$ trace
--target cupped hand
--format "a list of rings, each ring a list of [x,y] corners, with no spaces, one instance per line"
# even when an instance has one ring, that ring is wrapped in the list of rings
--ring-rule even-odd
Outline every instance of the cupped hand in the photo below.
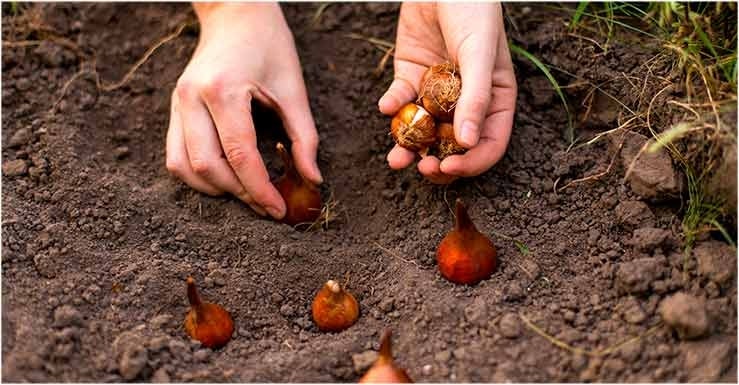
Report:
[[[292,152],[297,170],[307,179],[317,184],[323,181],[316,163],[318,138],[309,105],[300,65],[291,33],[277,4],[220,4],[195,4],[195,9],[201,24],[199,43],[190,61],[178,81],[172,96],[170,123],[167,135],[166,156],[167,169],[195,189],[211,195],[230,193],[246,203],[258,213],[280,219],[286,214],[285,202],[270,181],[265,165],[257,148],[256,135],[251,113],[251,103],[254,99],[278,112],[292,144]]]
[[[502,158],[509,140],[513,123],[517,88],[503,23],[502,10],[500,3],[418,3],[406,2],[401,6],[394,59],[394,80],[379,102],[379,109],[384,114],[393,115],[404,105],[417,99],[422,77],[428,67],[447,61],[457,63],[462,81],[461,95],[456,106],[453,125],[457,142],[470,150],[464,154],[450,156],[441,161],[436,156],[424,156],[418,164],[418,171],[432,182],[442,184],[450,183],[457,178],[475,176],[486,171]],[[387,156],[390,167],[394,169],[405,168],[415,160],[415,153],[396,145]]]

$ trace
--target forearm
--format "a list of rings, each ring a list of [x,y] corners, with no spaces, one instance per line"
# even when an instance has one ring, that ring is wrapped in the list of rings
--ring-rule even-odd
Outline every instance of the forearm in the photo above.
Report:
[[[281,15],[281,11],[278,3],[232,3],[210,2],[193,2],[192,5],[201,26],[206,26],[210,25],[212,21],[222,22],[235,21],[248,22],[254,18],[262,19],[267,16],[272,15]],[[258,20],[253,21],[258,22]]]

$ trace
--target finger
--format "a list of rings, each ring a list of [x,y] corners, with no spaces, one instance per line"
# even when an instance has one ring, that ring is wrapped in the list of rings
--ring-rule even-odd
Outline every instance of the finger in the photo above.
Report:
[[[401,61],[396,58],[394,79],[389,88],[381,98],[378,103],[378,107],[383,114],[390,115],[394,115],[400,108],[406,104],[414,101],[417,97],[422,77],[427,68],[422,65],[406,61]]]
[[[221,195],[223,191],[209,183],[199,176],[191,169],[185,143],[182,127],[182,120],[177,105],[177,96],[173,94],[171,106],[170,121],[166,137],[166,167],[171,174],[180,179],[194,189],[213,196]]]
[[[217,127],[221,145],[228,162],[242,184],[254,200],[256,204],[262,207],[275,219],[281,219],[285,214],[286,208],[284,200],[271,182],[263,161],[256,145],[256,135],[251,113],[251,89],[233,89],[216,82],[214,87],[205,93],[205,101]]]
[[[489,107],[491,98],[492,76],[495,51],[487,39],[478,35],[472,35],[461,44],[459,54],[460,75],[462,79],[462,89],[454,115],[455,138],[464,147],[472,149],[478,142],[484,118]]]
[[[513,110],[507,110],[492,115],[485,121],[485,133],[476,146],[461,155],[454,155],[444,159],[440,165],[440,171],[446,174],[467,177],[475,176],[481,174],[486,171],[502,158],[507,147],[510,138],[513,119]]]
[[[438,158],[434,156],[426,156],[419,162],[418,167],[419,172],[427,179],[433,183],[438,184],[448,184],[458,178],[452,175],[447,175],[441,172],[439,165],[441,164]]]
[[[415,159],[415,153],[412,152],[396,144],[387,155],[387,160],[390,168],[397,170],[405,168],[409,166]]]
[[[299,90],[284,98],[284,103],[281,103],[280,108],[282,114],[286,132],[292,143],[292,153],[295,163],[296,168],[301,175],[310,181],[316,184],[321,184],[323,180],[321,173],[316,162],[319,139],[304,87],[299,87]]]
[[[182,107],[180,111],[182,117],[184,138],[189,158],[189,164],[196,175],[222,190],[227,191],[246,203],[261,216],[267,215],[264,209],[257,204],[238,179],[232,168],[223,156],[223,151],[214,125],[207,107],[199,96],[182,92],[180,99]]]

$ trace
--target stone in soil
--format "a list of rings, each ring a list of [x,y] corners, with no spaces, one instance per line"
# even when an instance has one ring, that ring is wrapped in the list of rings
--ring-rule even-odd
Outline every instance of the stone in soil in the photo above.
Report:
[[[24,127],[17,130],[13,135],[8,142],[8,146],[11,148],[15,148],[20,147],[27,144],[31,140],[32,136],[30,129]]]
[[[641,201],[624,201],[618,204],[615,209],[616,218],[619,224],[631,227],[653,226],[655,223],[655,216],[647,204]]]
[[[499,328],[502,335],[507,338],[516,338],[520,336],[521,332],[521,326],[519,317],[513,313],[507,313],[501,317],[501,319],[499,322]]]
[[[622,136],[614,135],[612,140],[618,144],[623,139],[623,146],[621,150],[621,158],[624,169],[629,171],[626,179],[635,193],[645,199],[659,199],[676,195],[680,189],[679,177],[671,158],[666,149],[662,148],[655,152],[649,152],[643,149],[654,141],[638,133],[629,131]]]
[[[697,268],[698,274],[720,285],[728,283],[735,274],[737,265],[736,252],[731,246],[723,242],[712,240],[699,243],[693,250],[693,254],[697,261]]]
[[[54,310],[54,326],[60,328],[71,326],[81,326],[83,317],[81,313],[77,309],[72,306],[68,305],[63,305]]]
[[[649,252],[662,245],[671,237],[671,232],[668,230],[650,227],[645,227],[634,230],[632,239],[628,242],[640,251]]]
[[[627,262],[621,263],[616,273],[616,286],[619,292],[627,294],[633,294],[644,293],[648,291],[651,283],[662,276],[665,270],[666,259],[663,257],[655,257],[651,258],[642,258]]]
[[[732,361],[736,359],[736,347],[732,345],[730,336],[721,336],[717,335],[708,339],[697,341],[685,341],[680,346],[680,350],[684,359],[684,367],[688,372],[688,382],[695,382],[708,383],[720,381],[722,375],[728,368],[732,366]]]
[[[679,292],[661,301],[659,308],[659,312],[664,322],[671,327],[676,330],[681,339],[692,339],[701,337],[708,333],[711,326],[704,301],[689,294]]]
[[[620,308],[622,312],[622,316],[625,321],[632,324],[637,324],[641,323],[646,320],[647,316],[645,312],[636,298],[632,296],[627,296],[620,304]]]
[[[118,365],[119,372],[124,379],[129,381],[135,379],[147,365],[148,357],[148,353],[146,348],[142,346],[131,346],[124,351],[119,360],[119,367]]]
[[[364,352],[352,355],[352,360],[355,372],[359,374],[363,373],[374,363],[378,356],[377,352],[373,350],[369,350]]]
[[[19,159],[8,161],[3,162],[2,167],[2,171],[3,175],[9,177],[13,177],[25,175],[28,173],[28,164],[25,160]]]

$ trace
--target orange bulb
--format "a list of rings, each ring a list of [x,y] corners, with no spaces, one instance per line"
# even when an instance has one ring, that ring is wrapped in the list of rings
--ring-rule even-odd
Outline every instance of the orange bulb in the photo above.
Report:
[[[414,152],[418,152],[423,150],[434,144],[436,140],[436,125],[432,116],[422,107],[413,103],[409,103],[402,107],[394,117],[391,122],[391,134],[398,145]]]
[[[413,382],[403,369],[397,366],[394,361],[392,354],[391,337],[392,331],[388,328],[383,334],[380,348],[377,360],[375,362],[359,381],[359,383],[411,383]]]
[[[440,272],[446,279],[455,283],[472,285],[490,277],[497,264],[495,247],[491,240],[478,231],[471,220],[462,201],[457,198],[456,205],[456,217],[454,229],[449,232],[441,242],[437,250],[437,261]]]
[[[452,123],[440,123],[438,126],[438,140],[435,146],[435,153],[439,159],[443,159],[449,156],[464,153],[468,150],[461,146],[456,140]]]
[[[234,327],[233,321],[229,313],[219,305],[201,301],[196,288],[193,277],[187,277],[187,289],[188,299],[191,307],[185,318],[184,326],[187,333],[190,337],[201,342],[203,346],[210,348],[217,348],[226,344],[230,339],[233,333]]]
[[[429,67],[422,77],[420,96],[423,107],[437,119],[442,122],[452,122],[456,105],[461,92],[462,81],[455,65],[447,62]]]
[[[301,176],[295,168],[292,159],[282,143],[277,143],[277,151],[283,162],[285,171],[283,175],[274,182],[274,185],[285,201],[286,205],[286,213],[281,222],[294,226],[300,224],[312,224],[318,219],[321,213],[322,202],[320,192],[316,186]]]
[[[357,321],[359,313],[359,307],[358,303],[352,294],[345,290],[334,280],[329,280],[324,284],[315,297],[312,303],[312,310],[313,320],[320,330],[325,331],[336,332],[344,330],[350,327]]]

